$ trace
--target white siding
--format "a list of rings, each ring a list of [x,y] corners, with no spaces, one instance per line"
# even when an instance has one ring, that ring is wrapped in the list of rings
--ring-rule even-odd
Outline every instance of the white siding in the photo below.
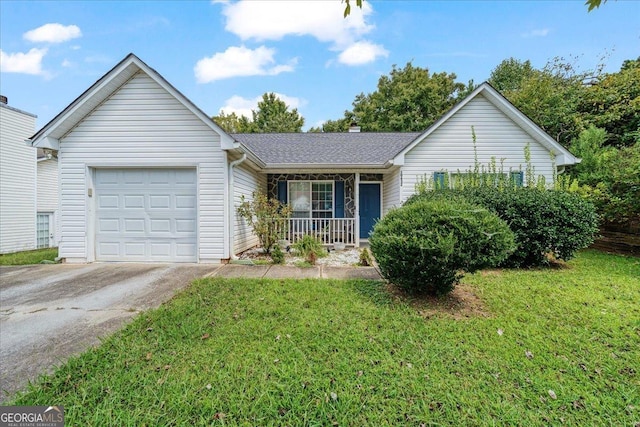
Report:
[[[237,214],[237,209],[241,202],[241,199],[244,194],[246,200],[252,200],[252,194],[256,189],[266,194],[266,174],[256,172],[252,170],[244,164],[240,164],[234,168],[234,198],[233,207],[234,229],[234,252],[238,253],[255,246],[259,244],[258,238],[253,233],[251,228],[244,219]]]
[[[59,160],[61,181],[60,218],[60,256],[73,263],[93,260],[93,200],[87,193],[92,188],[90,172],[97,167],[198,167],[198,261],[211,262],[225,258],[224,238],[225,218],[224,219],[226,158],[220,147],[220,136],[204,123],[179,101],[147,75],[139,72],[60,140]]]
[[[42,160],[37,163],[37,211],[42,212],[55,212],[58,207],[58,162],[55,158],[48,160]]]
[[[35,116],[16,110],[0,103],[0,253],[6,253],[34,249],[36,236],[36,149],[26,145],[24,141],[35,133]]]
[[[382,216],[386,215],[391,208],[400,206],[400,192],[401,170],[397,170],[389,174],[384,175],[383,196],[383,209]]]
[[[53,245],[57,246],[59,231],[57,217],[59,188],[58,165],[57,159],[39,160],[37,166],[37,212],[44,212],[53,213],[53,219],[54,223],[53,228]]]
[[[475,129],[478,160],[481,165],[487,165],[493,155],[499,164],[501,158],[505,158],[504,169],[507,173],[510,168],[526,170],[524,150],[529,143],[531,154],[531,161],[535,168],[535,175],[545,175],[548,184],[552,181],[553,167],[550,152],[480,94],[452,116],[424,140],[406,154],[403,169],[403,182],[401,196],[402,203],[414,192],[416,181],[425,176],[432,177],[434,171],[444,170],[454,173],[473,169],[474,161],[474,153],[471,126]]]

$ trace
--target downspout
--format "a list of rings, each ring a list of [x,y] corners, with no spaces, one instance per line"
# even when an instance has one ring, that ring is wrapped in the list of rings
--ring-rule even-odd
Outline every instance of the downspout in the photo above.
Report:
[[[235,255],[234,248],[234,212],[233,208],[234,194],[234,167],[238,165],[246,160],[246,153],[243,153],[241,158],[231,162],[229,165],[228,194],[228,202],[229,210],[228,208],[229,222],[229,252],[230,260],[237,259]]]

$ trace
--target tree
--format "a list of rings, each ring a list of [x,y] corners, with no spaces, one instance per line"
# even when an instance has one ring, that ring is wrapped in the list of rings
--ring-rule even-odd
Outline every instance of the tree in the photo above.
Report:
[[[636,59],[624,61],[620,71],[616,73],[605,74],[593,82],[586,91],[578,108],[586,121],[598,127],[605,129],[608,134],[606,144],[620,147],[632,145],[640,140],[640,56]]]
[[[245,133],[250,132],[251,124],[250,120],[245,116],[239,116],[234,112],[225,115],[224,111],[220,111],[220,115],[211,117],[217,124],[224,130],[229,133]]]
[[[332,132],[347,132],[350,126],[354,121],[348,117],[343,118],[335,120],[329,120],[325,122],[319,127],[315,127],[311,128],[308,132],[323,132],[327,133]],[[349,112],[345,112],[345,116],[353,115]]]
[[[556,58],[549,62],[541,69],[533,69],[528,61],[522,62],[512,58],[502,62],[492,71],[491,76],[498,85],[504,86],[502,93],[505,97],[543,129],[564,146],[568,148],[573,139],[586,127],[583,116],[578,112],[578,107],[584,97],[589,82],[598,78],[600,66],[594,71],[578,72],[573,65],[562,58]],[[523,75],[519,76],[520,71]]]
[[[607,0],[587,0],[584,4],[588,6],[588,12],[590,12],[594,9],[598,8],[603,4],[607,2]]]
[[[350,15],[351,9],[351,5],[350,0],[343,0],[343,1],[345,4],[345,8],[343,17],[345,18]],[[363,8],[362,7],[363,0],[356,0],[356,3],[357,7]],[[595,0],[591,0],[593,1]]]
[[[529,59],[523,62],[512,57],[504,60],[492,71],[488,81],[494,88],[501,92],[513,91],[521,89],[524,80],[531,78],[535,71],[534,70]]]
[[[304,124],[304,119],[295,108],[291,112],[285,102],[278,98],[276,94],[272,93],[265,93],[257,106],[257,110],[252,110],[252,120],[243,115],[239,116],[234,113],[226,114],[222,111],[219,116],[211,117],[215,122],[227,132],[234,133],[268,133],[291,132],[301,132]]]
[[[296,132],[301,132],[304,124],[304,118],[300,116],[296,108],[289,112],[289,107],[273,93],[264,93],[262,99],[262,101],[258,102],[257,110],[252,110],[252,120],[249,132],[256,133]]]
[[[385,131],[423,131],[431,125],[456,103],[474,89],[473,81],[466,85],[456,81],[456,75],[452,73],[430,73],[428,69],[413,66],[410,61],[404,68],[398,68],[394,65],[389,75],[381,76],[378,82],[377,90],[368,94],[361,93],[355,97],[352,111],[345,111],[344,118],[333,121],[327,121],[323,126],[323,131],[347,131],[350,124],[354,122],[360,126],[362,131],[376,132]]]

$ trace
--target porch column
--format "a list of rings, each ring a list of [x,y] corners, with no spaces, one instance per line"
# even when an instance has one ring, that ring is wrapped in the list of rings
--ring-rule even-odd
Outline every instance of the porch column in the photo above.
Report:
[[[359,195],[360,173],[356,171],[355,176],[354,185],[354,189],[355,219],[355,228],[354,232],[355,240],[355,247],[359,249],[360,241],[360,218]]]

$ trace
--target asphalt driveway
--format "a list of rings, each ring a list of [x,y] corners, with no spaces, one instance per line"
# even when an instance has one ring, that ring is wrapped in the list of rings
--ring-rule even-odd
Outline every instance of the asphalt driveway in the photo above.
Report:
[[[196,278],[213,273],[220,265],[186,264],[159,264],[95,263],[79,265],[64,264],[9,267],[0,267],[0,403],[8,399],[8,394],[21,389],[31,380],[36,379],[39,374],[50,371],[69,357],[99,343],[99,338],[109,335],[141,311],[158,306]]]

